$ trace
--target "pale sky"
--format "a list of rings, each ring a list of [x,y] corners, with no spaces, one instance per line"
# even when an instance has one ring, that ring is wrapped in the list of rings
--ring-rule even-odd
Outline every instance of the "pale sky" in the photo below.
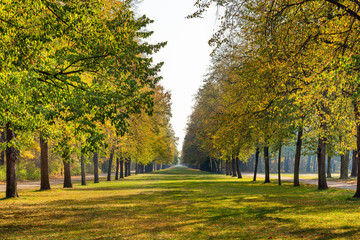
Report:
[[[163,78],[161,84],[172,93],[172,112],[173,116],[171,122],[179,141],[178,149],[181,151],[187,120],[192,111],[194,96],[201,85],[210,63],[210,58],[211,48],[207,43],[215,31],[216,21],[216,9],[214,8],[207,12],[202,19],[186,19],[186,16],[196,11],[194,4],[197,0],[143,0],[138,9],[139,14],[145,14],[155,22],[146,28],[155,32],[150,41],[150,43],[168,41],[167,46],[154,56],[155,63],[163,61],[164,65],[160,74]]]

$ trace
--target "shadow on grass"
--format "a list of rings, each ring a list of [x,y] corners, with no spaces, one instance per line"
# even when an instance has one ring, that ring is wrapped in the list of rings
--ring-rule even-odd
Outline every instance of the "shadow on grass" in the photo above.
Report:
[[[237,239],[260,239],[289,237],[294,238],[323,239],[349,238],[358,237],[359,233],[358,227],[345,224],[329,228],[322,224],[324,215],[333,212],[345,212],[351,207],[355,209],[357,202],[346,201],[344,197],[336,191],[331,192],[327,195],[310,187],[293,188],[290,184],[279,187],[274,183],[266,185],[249,181],[226,178],[191,170],[175,168],[121,181],[112,182],[100,187],[94,184],[85,187],[58,191],[58,193],[64,195],[64,199],[53,198],[42,201],[30,201],[9,207],[0,205],[0,232],[2,237],[7,238],[22,239],[31,238],[48,239],[61,237],[71,239],[100,238],[157,239],[224,239],[228,238]]]

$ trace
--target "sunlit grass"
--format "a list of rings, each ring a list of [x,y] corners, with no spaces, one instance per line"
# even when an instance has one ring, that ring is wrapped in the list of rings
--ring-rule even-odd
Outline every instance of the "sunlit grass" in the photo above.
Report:
[[[54,186],[52,191],[20,191],[20,199],[0,200],[0,239],[270,239],[360,239],[360,202],[351,198],[353,191],[331,189],[327,191],[317,191],[316,187],[304,186],[295,188],[288,182],[279,187],[275,179],[272,184],[264,184],[260,181],[253,183],[250,177],[241,179],[180,168],[175,168],[151,174],[133,176],[121,181],[104,182],[82,186],[75,184],[73,189],[63,189],[59,186]]]

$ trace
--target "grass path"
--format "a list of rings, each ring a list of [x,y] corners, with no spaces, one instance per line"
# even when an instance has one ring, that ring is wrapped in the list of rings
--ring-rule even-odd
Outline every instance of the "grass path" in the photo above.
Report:
[[[20,199],[1,199],[0,204],[0,239],[360,239],[360,201],[350,199],[354,191],[332,189],[323,192],[317,191],[316,187],[304,186],[296,188],[287,183],[280,187],[276,185],[276,181],[270,184],[259,182],[253,183],[249,177],[240,180],[222,175],[216,175],[183,168],[173,168],[151,174],[132,176],[122,181],[103,182],[86,186],[75,184],[73,189],[62,189],[60,184],[49,191],[42,192],[31,190],[20,190]]]

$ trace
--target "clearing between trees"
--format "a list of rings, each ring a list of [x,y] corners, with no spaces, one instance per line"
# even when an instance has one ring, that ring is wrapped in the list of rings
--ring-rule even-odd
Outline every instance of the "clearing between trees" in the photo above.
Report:
[[[264,185],[262,181],[252,182],[252,177],[246,176],[240,179],[193,170],[182,166],[143,175],[132,176],[122,181],[91,183],[86,186],[75,184],[73,189],[62,189],[62,185],[55,185],[51,191],[20,190],[20,199],[3,199],[0,203],[0,237],[6,239],[129,239],[285,239],[360,239],[359,227],[360,213],[358,200],[351,198],[354,191],[333,189],[326,191],[319,191],[313,186],[293,187],[290,182],[278,187],[276,181]]]

